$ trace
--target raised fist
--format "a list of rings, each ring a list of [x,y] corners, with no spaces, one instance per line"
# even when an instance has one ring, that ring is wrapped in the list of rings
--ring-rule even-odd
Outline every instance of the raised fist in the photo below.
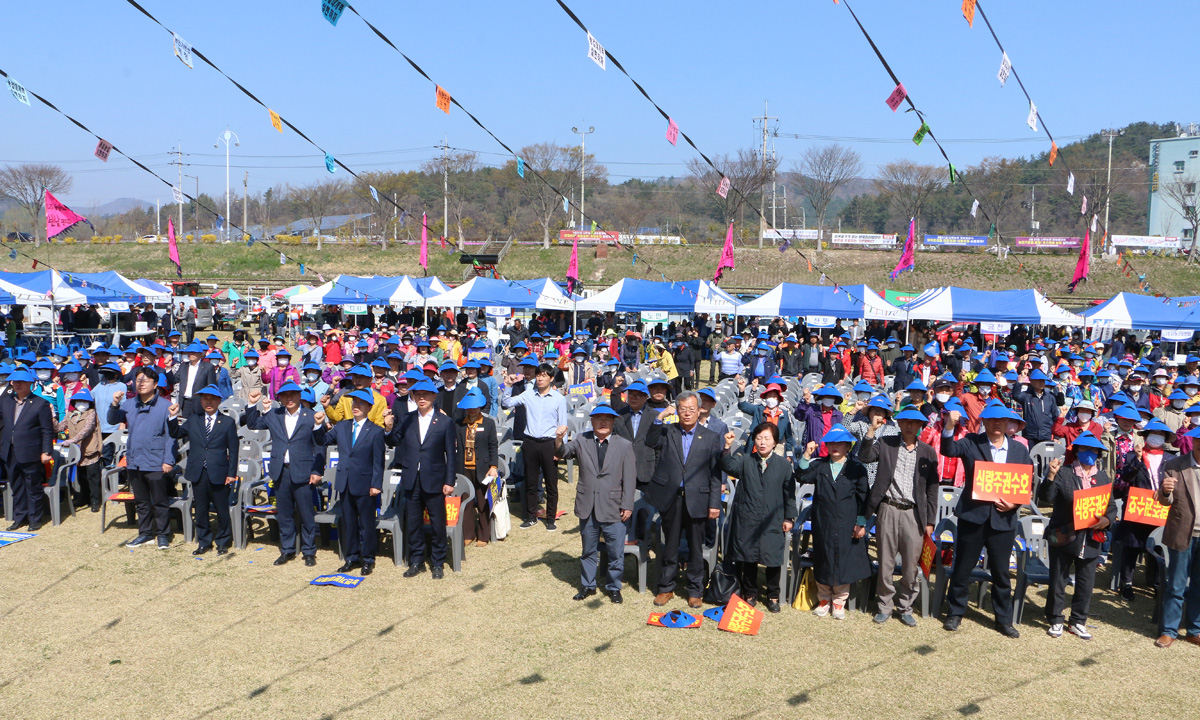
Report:
[[[730,449],[734,443],[736,439],[736,435],[732,432],[727,432],[724,437],[726,450]]]
[[[262,397],[261,391],[257,390],[251,390],[248,396],[248,402],[252,405],[258,403]]]
[[[871,421],[871,429],[878,429],[882,427],[886,422],[886,416],[878,414],[872,416]]]
[[[119,406],[121,402],[124,398],[124,393],[119,392],[113,395],[112,402],[113,407]]]
[[[747,383],[745,378],[739,376],[737,380],[737,385],[739,393],[744,393]]]
[[[949,412],[948,417],[946,424],[947,427],[952,427],[957,426],[961,418],[961,414],[958,410],[953,410]]]
[[[384,429],[390,432],[393,428],[395,419],[389,410],[384,416]]]
[[[180,407],[178,403],[172,403],[169,408],[170,418],[177,418],[180,412]]]
[[[1176,481],[1172,476],[1167,476],[1163,478],[1161,485],[1162,492],[1169,494],[1174,491],[1176,485]]]
[[[261,404],[262,412],[268,412],[272,405],[271,399],[267,396],[262,396],[261,400]]]
[[[811,459],[819,450],[819,442],[811,441],[806,445],[805,450],[803,455],[805,459]]]
[[[562,425],[557,427],[556,432],[556,437],[560,439],[564,438],[568,431],[568,427],[566,425]]]
[[[1053,458],[1049,460],[1048,467],[1049,475],[1052,476],[1056,475],[1063,465],[1063,458]]]
[[[321,426],[325,424],[326,420],[326,416],[324,412],[316,412],[314,415],[314,422],[315,426]]]

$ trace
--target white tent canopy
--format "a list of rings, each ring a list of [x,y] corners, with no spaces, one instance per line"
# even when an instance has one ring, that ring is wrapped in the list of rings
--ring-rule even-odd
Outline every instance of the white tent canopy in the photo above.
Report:
[[[983,291],[951,287],[927,290],[900,309],[907,313],[908,320],[923,320],[969,322],[1000,322],[1014,324],[1084,326],[1084,317],[1067,311],[1049,300],[1036,290]]]

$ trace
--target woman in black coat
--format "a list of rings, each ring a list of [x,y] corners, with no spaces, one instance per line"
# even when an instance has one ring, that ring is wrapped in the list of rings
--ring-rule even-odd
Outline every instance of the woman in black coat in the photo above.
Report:
[[[860,461],[847,457],[854,438],[844,426],[836,425],[820,439],[828,451],[828,457],[813,459],[820,446],[817,442],[809,442],[799,464],[801,468],[800,484],[814,484],[814,492],[811,519],[812,526],[814,573],[818,589],[818,605],[814,612],[819,618],[831,614],[836,619],[845,619],[845,603],[849,596],[850,584],[869,577],[871,571],[865,527],[869,486],[867,469]]]
[[[472,481],[475,491],[474,500],[459,509],[466,544],[486,548],[491,538],[491,506],[488,500],[488,493],[492,485],[498,481],[498,440],[495,421],[481,412],[488,402],[478,388],[471,388],[457,406],[467,414],[457,422],[457,444],[460,451],[457,455],[457,473],[465,476]]]
[[[835,347],[831,346],[826,352],[821,364],[822,374],[821,384],[837,384],[841,382],[845,375],[845,367],[840,354]]]
[[[753,606],[759,594],[758,565],[766,566],[767,606],[771,613],[780,613],[781,571],[787,549],[786,537],[791,531],[797,515],[796,488],[792,463],[786,458],[773,452],[779,441],[779,427],[769,422],[760,422],[751,432],[754,452],[730,454],[736,436],[732,433],[726,433],[723,466],[726,473],[738,479],[730,514],[728,558],[737,564],[741,598]]]

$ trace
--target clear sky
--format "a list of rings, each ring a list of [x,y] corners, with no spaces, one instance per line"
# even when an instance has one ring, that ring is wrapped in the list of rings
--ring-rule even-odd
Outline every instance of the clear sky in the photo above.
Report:
[[[709,156],[762,142],[752,121],[768,99],[781,134],[906,140],[898,143],[849,141],[862,155],[870,176],[878,165],[899,157],[940,164],[936,147],[907,142],[919,124],[911,114],[892,113],[884,103],[893,86],[844,6],[830,2],[571,0],[568,5]],[[280,183],[302,184],[326,176],[322,157],[292,131],[275,132],[265,111],[198,59],[190,70],[173,56],[171,36],[123,0],[66,0],[7,4],[0,67],[169,179],[178,178],[167,153],[181,142],[189,175],[199,175],[201,191],[218,197],[224,192],[224,149],[212,146],[227,125],[242,139],[231,155],[237,193],[246,170],[252,194]],[[538,142],[577,143],[572,126],[596,126],[587,149],[608,167],[611,181],[685,174],[691,148],[666,143],[666,124],[615,66],[604,72],[586,57],[586,37],[553,0],[410,2],[355,0],[358,9],[512,147]],[[349,11],[334,28],[320,14],[320,0],[142,0],[147,9],[281,114],[355,170],[415,170],[445,137],[453,147],[482,151],[485,163],[502,164],[502,149],[454,107],[447,117],[434,105],[434,89]],[[1200,121],[1199,101],[1185,59],[1189,33],[1200,24],[1200,2],[1175,0],[1148,7],[1114,0],[1008,0],[983,6],[1055,137],[1067,140],[1132,121]],[[1012,79],[1003,90],[996,79],[1001,54],[981,21],[968,28],[957,0],[855,0],[854,9],[941,139],[1028,139],[1009,143],[955,143],[947,146],[957,167],[968,166],[989,155],[1026,155],[1048,150],[1046,136],[1025,126],[1028,105]],[[64,199],[81,210],[123,196],[170,202],[170,190],[115,154],[106,165],[92,156],[96,141],[44,106],[24,107],[5,93],[0,98],[0,162],[54,162],[75,175],[75,189]],[[774,142],[785,169],[815,140],[779,139]]]

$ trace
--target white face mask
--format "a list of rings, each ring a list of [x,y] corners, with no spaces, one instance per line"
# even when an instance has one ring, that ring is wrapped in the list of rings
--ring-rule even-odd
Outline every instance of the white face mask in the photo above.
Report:
[[[943,403],[943,404],[947,402],[951,399],[951,395],[948,393],[936,393],[935,396],[938,402]]]
[[[1174,409],[1183,409],[1186,404],[1186,400],[1175,400],[1171,402]]]
[[[39,370],[36,372],[37,378],[41,381],[47,381],[51,378],[52,372],[51,370]]]
[[[872,394],[868,392],[857,392],[857,399],[861,401],[869,400]]]
[[[1189,423],[1194,426],[1200,426],[1200,415],[1190,415],[1189,418]]]
[[[1130,390],[1134,392],[1140,392],[1142,386],[1140,382],[1135,384],[1130,383]]]
[[[779,402],[777,398],[772,397],[765,399],[764,404],[769,408],[774,408],[778,406]]]
[[[290,363],[290,358],[285,357],[277,359],[277,364],[281,367],[287,367]]]
[[[67,383],[71,383],[76,382],[79,378],[79,373],[67,373],[60,376],[62,380]]]
[[[1087,424],[1093,416],[1093,414],[1089,412],[1078,412],[1077,417],[1078,421],[1083,424]]]
[[[90,403],[85,401],[77,401],[74,406],[76,410],[81,411],[87,411],[90,407]]]
[[[258,361],[256,358],[250,358],[246,360],[248,367],[254,367],[257,365]]]
[[[573,361],[578,364],[582,364],[585,360],[586,358],[582,356],[577,356],[573,358]]]
[[[1001,377],[997,379],[997,384],[1001,387],[1006,387],[1008,383],[1007,379],[1003,377]]]
[[[1188,386],[1184,388],[1184,393],[1190,397],[1195,396],[1197,392],[1197,388],[1193,386]]]
[[[985,396],[990,395],[993,387],[989,384],[982,385],[978,385],[977,388],[979,394]]]
[[[763,349],[761,349],[756,352],[760,356],[766,356],[767,354],[767,350]]]
[[[1069,377],[1069,373],[1061,373],[1057,376],[1059,383],[1064,383],[1068,382]]]
[[[311,373],[306,373],[306,377],[309,382],[315,382],[320,379],[320,374],[315,372],[309,372]]]
[[[833,407],[836,403],[836,399],[827,397],[821,399],[821,404],[825,407]]]
[[[1152,433],[1146,437],[1146,445],[1152,448],[1161,448],[1165,443],[1165,438],[1162,434]]]
[[[1160,386],[1164,386],[1167,382],[1167,378],[1163,377],[1159,377],[1154,380],[1156,385]]]

